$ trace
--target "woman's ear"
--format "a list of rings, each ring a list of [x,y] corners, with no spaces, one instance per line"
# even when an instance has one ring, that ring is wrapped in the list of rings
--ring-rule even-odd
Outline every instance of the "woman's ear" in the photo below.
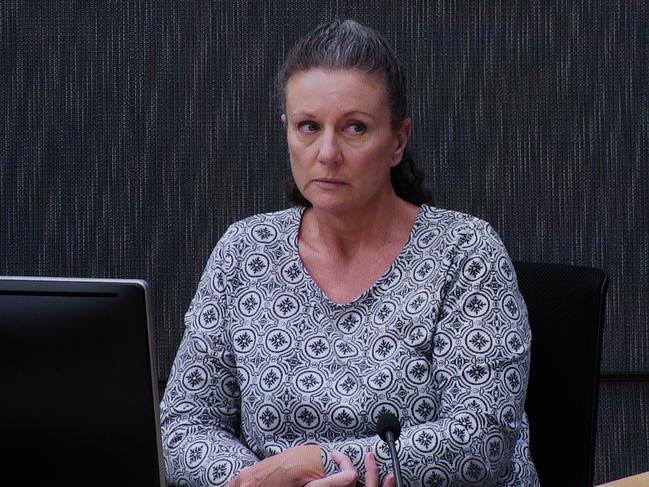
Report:
[[[281,117],[280,117],[283,124],[286,129],[287,123],[286,115],[285,114],[281,114]]]
[[[398,165],[401,161],[406,147],[411,134],[412,125],[412,121],[409,117],[404,120],[400,128],[396,134],[396,138],[397,144],[394,150],[393,154],[392,163],[393,167]]]

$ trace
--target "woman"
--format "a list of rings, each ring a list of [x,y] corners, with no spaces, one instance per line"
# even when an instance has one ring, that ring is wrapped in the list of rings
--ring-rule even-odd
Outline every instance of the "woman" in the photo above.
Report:
[[[528,447],[528,423],[523,408],[528,377],[530,334],[525,308],[509,257],[496,233],[487,223],[469,215],[433,208],[411,159],[403,156],[412,128],[407,113],[405,72],[381,35],[350,20],[321,25],[295,45],[279,75],[279,90],[294,182],[291,193],[298,206],[279,212],[257,215],[230,226],[210,258],[185,319],[186,328],[161,406],[166,467],[171,482],[197,485],[310,486],[393,485],[387,448],[375,433],[377,416],[389,410],[400,418],[399,458],[405,485],[539,485]]]

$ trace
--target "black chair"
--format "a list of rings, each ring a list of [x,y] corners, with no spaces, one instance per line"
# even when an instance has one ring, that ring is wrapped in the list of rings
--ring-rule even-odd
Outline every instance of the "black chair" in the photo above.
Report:
[[[557,264],[514,262],[521,292],[527,305],[532,334],[531,365],[526,405],[530,426],[530,450],[536,466],[542,487],[568,486],[573,487],[593,487],[595,441],[596,437],[601,343],[608,278],[606,273],[597,269]]]

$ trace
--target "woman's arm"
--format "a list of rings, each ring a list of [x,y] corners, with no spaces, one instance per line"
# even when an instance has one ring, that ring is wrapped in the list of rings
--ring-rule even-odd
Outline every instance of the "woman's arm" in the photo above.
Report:
[[[240,471],[258,461],[257,456],[239,441],[240,427],[240,389],[226,332],[227,316],[227,297],[225,292],[227,277],[224,243],[227,233],[217,245],[208,262],[195,295],[185,316],[185,331],[175,359],[161,405],[161,423],[163,447],[167,476],[171,484],[179,484],[201,486],[223,486]]]

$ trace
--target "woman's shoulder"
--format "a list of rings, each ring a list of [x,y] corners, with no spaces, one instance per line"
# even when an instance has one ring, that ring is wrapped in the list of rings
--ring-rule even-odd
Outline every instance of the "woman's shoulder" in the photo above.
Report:
[[[230,224],[219,241],[219,245],[228,246],[235,244],[241,245],[245,243],[250,244],[258,244],[267,245],[278,239],[285,239],[286,235],[296,231],[299,226],[301,211],[301,207],[292,207],[286,209],[270,212],[255,214],[242,219]]]
[[[421,210],[422,216],[422,220],[426,226],[450,229],[458,227],[473,228],[485,228],[491,225],[485,220],[471,214],[455,210],[435,207],[424,203]]]
[[[422,205],[419,234],[438,235],[448,244],[467,248],[470,244],[479,245],[488,240],[495,245],[502,246],[502,242],[493,226],[487,221],[471,214],[460,211],[435,207],[430,205]]]

